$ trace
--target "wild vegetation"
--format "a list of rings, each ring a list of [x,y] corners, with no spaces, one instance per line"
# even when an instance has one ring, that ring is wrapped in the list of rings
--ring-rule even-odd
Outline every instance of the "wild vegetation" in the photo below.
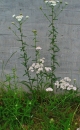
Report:
[[[3,65],[3,69],[2,74],[4,74],[4,79],[0,83],[0,130],[80,130],[80,93],[78,90],[76,79],[74,79],[71,83],[71,79],[68,77],[64,77],[63,79],[57,78],[55,72],[59,64],[57,61],[56,54],[58,53],[59,49],[58,45],[57,44],[57,33],[58,33],[54,24],[55,20],[58,20],[58,16],[64,9],[68,3],[66,1],[65,3],[61,1],[56,1],[52,0],[54,1],[45,1],[46,7],[47,5],[50,11],[50,15],[48,16],[43,10],[41,6],[40,9],[49,22],[49,35],[48,37],[50,41],[48,53],[50,54],[51,60],[50,66],[45,65],[45,63],[46,59],[40,55],[42,47],[37,45],[38,40],[37,39],[37,30],[32,30],[33,34],[34,38],[33,37],[34,45],[33,44],[32,47],[35,53],[34,56],[35,57],[31,62],[31,58],[32,57],[28,56],[27,50],[29,45],[25,42],[24,37],[26,37],[23,33],[23,27],[24,23],[28,20],[29,16],[24,17],[21,13],[19,16],[13,15],[14,21],[12,24],[17,29],[18,35],[11,26],[9,28],[15,35],[17,39],[21,44],[20,51],[20,58],[25,69],[23,77],[25,75],[27,80],[19,81],[19,79],[16,73],[16,71],[17,71],[15,67],[12,69],[12,73],[6,75],[3,73],[7,63],[9,62],[9,60]],[[23,84],[29,90],[27,93],[23,89]],[[30,61],[31,65],[29,67],[29,63]]]

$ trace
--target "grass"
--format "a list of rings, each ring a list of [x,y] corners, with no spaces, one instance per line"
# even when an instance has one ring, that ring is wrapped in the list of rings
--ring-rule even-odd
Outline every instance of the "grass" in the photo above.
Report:
[[[80,95],[72,92],[66,92],[68,93],[54,95],[53,92],[39,91],[34,91],[34,95],[25,92],[19,89],[8,89],[8,90],[1,87],[0,92],[0,130],[75,130],[80,127]]]

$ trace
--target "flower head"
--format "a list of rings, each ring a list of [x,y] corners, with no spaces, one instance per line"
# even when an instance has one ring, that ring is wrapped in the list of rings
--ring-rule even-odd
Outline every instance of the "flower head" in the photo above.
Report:
[[[29,17],[30,16],[26,16],[27,20]]]
[[[39,68],[38,70],[39,72],[44,70],[42,69],[44,68]]]
[[[34,72],[34,70],[32,66],[30,66],[29,69],[29,71]]]
[[[36,50],[41,50],[42,48],[38,46],[37,48],[36,46]]]
[[[44,63],[44,59],[43,58],[39,60],[41,61],[39,62]]]
[[[17,21],[20,21],[18,22],[22,21],[23,17],[23,15],[21,14],[18,16],[16,16]]]
[[[34,72],[33,68],[31,71],[32,72]]]
[[[49,91],[53,91],[53,89],[49,87],[49,88],[46,89],[47,93]]]
[[[34,64],[33,62],[32,67],[35,67],[35,63]]]
[[[50,71],[52,69],[49,67],[45,67],[46,72],[47,71]]]
[[[56,6],[56,3],[53,4],[52,2],[51,6]]]
[[[46,5],[47,3],[50,4],[52,6],[56,6],[56,1],[52,0],[50,1],[45,1]]]
[[[36,63],[34,67],[36,69],[40,68],[40,64],[38,63]]]
[[[73,87],[73,90],[76,91],[78,89],[75,87]]]
[[[64,80],[68,82],[71,82],[71,79],[69,77],[65,77]]]
[[[45,1],[45,3],[48,3],[48,1]]]
[[[52,6],[56,6],[56,1],[49,1],[49,2]]]

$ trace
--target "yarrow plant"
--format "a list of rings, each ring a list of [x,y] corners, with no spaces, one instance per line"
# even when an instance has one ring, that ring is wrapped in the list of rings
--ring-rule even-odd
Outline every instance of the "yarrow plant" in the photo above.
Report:
[[[51,57],[51,65],[50,66],[52,71],[51,72],[50,78],[51,80],[51,86],[53,89],[55,81],[59,78],[58,77],[57,78],[55,74],[56,66],[57,64],[59,67],[58,61],[57,63],[56,55],[59,51],[60,50],[57,44],[57,40],[56,42],[57,37],[57,33],[58,33],[55,26],[55,21],[59,19],[58,18],[59,15],[63,10],[68,3],[66,1],[65,3],[61,1],[53,0],[47,0],[49,1],[45,1],[46,7],[47,5],[50,10],[51,11],[49,15],[47,17],[47,15],[43,10],[41,6],[40,9],[49,22],[50,23],[49,26],[50,28],[48,37],[50,40],[50,46],[49,50]]]
[[[36,76],[33,80],[34,81],[36,81],[37,85],[36,83],[37,87],[37,90],[39,90],[43,88],[44,88],[45,84],[45,82],[47,83],[47,76],[51,70],[51,68],[49,67],[45,67],[44,62],[45,64],[45,58],[43,57],[44,58],[40,58],[40,51],[43,49],[39,46],[37,46],[37,41],[38,43],[37,38],[37,31],[35,30],[32,31],[34,35],[33,42],[34,40],[34,45],[32,45],[33,49],[35,49],[35,59],[32,61],[36,61],[33,63],[32,64],[29,68],[30,73],[31,72],[35,72]],[[46,79],[44,78],[45,76],[46,78]],[[45,79],[45,81],[44,80]]]
[[[37,90],[43,89],[41,88],[47,87],[46,90],[47,91],[54,91],[54,87],[55,85],[57,89],[59,88],[65,90],[77,90],[76,86],[74,86],[70,84],[71,80],[69,77],[65,77],[65,78],[59,81],[57,81],[57,78],[55,74],[56,67],[56,63],[58,65],[56,58],[56,54],[59,50],[59,49],[56,43],[57,33],[56,28],[54,24],[54,21],[58,19],[57,18],[60,13],[68,3],[66,2],[63,6],[61,1],[56,1],[52,0],[54,1],[45,1],[45,2],[51,10],[51,15],[47,16],[43,11],[41,7],[40,9],[41,9],[43,13],[49,21],[50,23],[49,27],[51,27],[51,30],[49,32],[50,45],[49,51],[51,55],[51,65],[49,67],[44,64],[46,59],[43,57],[42,59],[40,56],[40,52],[42,49],[42,47],[38,46],[37,45],[37,31],[35,30],[32,31],[34,36],[33,41],[34,41],[34,45],[32,45],[32,46],[35,51],[35,59],[32,60],[33,62],[31,66],[30,67],[28,63],[30,59],[30,58],[27,53],[27,48],[28,44],[24,41],[24,37],[25,37],[22,31],[22,26],[25,21],[30,17],[28,16],[24,17],[21,13],[19,16],[16,16],[15,14],[12,16],[15,20],[17,22],[12,22],[12,24],[16,27],[20,34],[21,35],[18,35],[12,30],[15,35],[17,36],[17,40],[21,42],[20,52],[21,50],[20,58],[24,59],[23,60],[22,64],[23,64],[25,68],[25,71],[24,76],[25,74],[28,78],[28,80],[23,82],[32,92],[33,88],[36,88],[34,84],[35,84],[36,81]],[[32,77],[32,73],[34,73],[34,77]],[[56,9],[58,10],[56,13]],[[50,17],[52,18],[49,18]]]
[[[31,92],[33,88],[36,88],[34,84],[35,84],[36,81],[37,91],[39,88],[39,90],[41,89],[48,84],[47,78],[47,76],[49,80],[49,72],[51,71],[51,67],[48,67],[44,65],[45,61],[45,60],[44,56],[43,58],[40,58],[40,51],[43,49],[39,46],[37,46],[37,31],[35,30],[32,31],[34,35],[33,42],[34,40],[34,45],[32,45],[32,46],[35,51],[35,59],[32,60],[34,61],[30,67],[28,64],[28,63],[30,59],[30,58],[27,53],[27,48],[28,44],[26,44],[25,40],[24,42],[24,37],[25,37],[22,31],[22,26],[23,24],[26,20],[27,18],[28,20],[29,16],[27,16],[24,18],[25,17],[21,14],[18,16],[14,16],[16,15],[11,16],[15,19],[16,22],[12,22],[13,25],[18,29],[20,36],[17,35],[15,31],[10,28],[17,37],[17,40],[20,41],[22,46],[20,48],[21,53],[20,58],[24,59],[23,60],[22,64],[24,65],[25,69],[25,74],[23,74],[27,76],[29,81],[23,81],[23,82],[30,90]],[[32,73],[34,73],[34,77],[32,77]],[[45,82],[44,80],[45,78]]]
[[[41,6],[40,8],[44,15],[50,23],[49,27],[52,29],[49,32],[50,45],[49,51],[51,55],[51,65],[48,67],[44,65],[45,61],[45,58],[40,58],[40,52],[42,49],[42,47],[38,46],[37,45],[37,31],[35,30],[32,31],[34,35],[33,42],[34,40],[34,45],[32,45],[32,46],[35,51],[35,59],[32,60],[34,61],[30,67],[28,64],[30,58],[27,53],[27,48],[25,48],[29,45],[24,41],[24,37],[25,37],[22,31],[22,26],[25,21],[30,17],[28,16],[24,17],[21,13],[19,16],[16,16],[15,14],[12,16],[15,20],[17,22],[12,22],[12,24],[16,27],[20,34],[20,36],[18,36],[14,30],[12,30],[15,35],[17,36],[17,40],[20,41],[22,46],[20,48],[21,53],[20,58],[24,59],[23,60],[22,64],[24,65],[25,69],[25,74],[28,78],[29,81],[25,81],[22,83],[25,83],[28,88],[32,91],[33,88],[35,87],[34,82],[36,82],[37,90],[40,89],[41,89],[45,86],[47,86],[46,91],[54,91],[53,86],[54,88],[54,84],[58,90],[59,87],[60,89],[73,90],[77,90],[76,86],[70,85],[71,79],[69,77],[65,77],[65,78],[59,81],[57,81],[57,78],[55,74],[56,66],[56,65],[60,65],[57,62],[56,58],[56,54],[59,50],[59,49],[56,43],[57,35],[56,26],[55,28],[54,21],[58,19],[57,18],[60,13],[65,7],[68,3],[66,1],[62,6],[62,1],[51,1],[53,0],[49,1],[45,1],[45,4],[51,9],[51,13],[48,17],[43,11]],[[36,73],[34,75],[36,76],[32,77],[32,73]]]
[[[27,81],[26,80],[26,84],[30,90],[31,92],[32,90],[32,85],[31,76],[29,72],[28,61],[29,63],[30,58],[28,56],[27,52],[27,48],[25,48],[29,45],[24,41],[24,37],[27,37],[23,34],[22,30],[22,26],[25,21],[30,17],[28,16],[24,17],[21,13],[19,16],[16,16],[15,13],[12,17],[14,18],[15,22],[12,22],[12,23],[17,29],[20,35],[18,35],[10,26],[9,29],[11,29],[13,33],[14,33],[17,38],[18,39],[16,40],[21,42],[20,52],[21,50],[20,58],[24,60],[23,61],[22,63],[25,68],[25,71],[24,76],[25,74],[28,78],[29,82]]]
[[[17,39],[17,41],[21,43],[20,46],[20,55],[19,57],[24,68],[24,75],[22,76],[26,76],[26,81],[19,82],[19,78],[17,76],[16,71],[16,67],[12,69],[12,73],[8,74],[5,75],[4,70],[6,66],[10,59],[16,52],[12,54],[8,60],[5,64],[3,63],[2,69],[2,73],[1,75],[3,80],[3,75],[5,80],[1,81],[0,82],[0,128],[4,130],[28,130],[26,129],[35,130],[40,130],[38,129],[47,130],[80,130],[80,115],[79,117],[80,109],[80,93],[76,90],[78,90],[77,84],[75,78],[72,82],[69,77],[65,77],[61,80],[56,77],[55,72],[56,68],[58,64],[57,62],[56,55],[59,50],[56,40],[57,40],[57,33],[55,25],[55,21],[60,13],[68,3],[67,2],[63,3],[62,1],[54,0],[48,0],[50,1],[45,1],[46,6],[48,6],[49,10],[50,11],[51,11],[50,15],[48,16],[43,12],[42,8],[40,8],[47,19],[50,23],[49,28],[50,26],[49,33],[50,44],[49,47],[49,52],[51,56],[51,61],[49,66],[46,65],[46,58],[43,56],[41,54],[43,50],[42,46],[38,43],[37,36],[37,31],[35,30],[32,31],[33,35],[33,41],[32,45],[30,45],[26,42],[25,37],[26,37],[23,33],[23,25],[29,17],[30,16],[25,17],[21,14],[17,16],[15,14],[11,17],[15,20],[13,20],[12,25],[17,28],[17,31],[9,27],[15,35]],[[19,83],[23,83],[30,91],[26,91],[22,89],[23,85],[21,84]],[[28,49],[30,49],[34,52],[34,56],[30,51],[30,56],[28,53]],[[59,90],[59,94],[55,94],[54,87],[56,88],[56,93],[58,89]],[[64,92],[62,93],[60,95],[60,92]]]

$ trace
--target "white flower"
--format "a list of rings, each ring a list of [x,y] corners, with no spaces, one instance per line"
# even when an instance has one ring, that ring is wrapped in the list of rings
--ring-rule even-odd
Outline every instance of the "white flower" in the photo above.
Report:
[[[64,77],[64,79],[59,80],[61,81],[56,81],[55,84],[57,88],[60,88],[64,90],[64,89],[68,90],[72,90],[76,91],[78,89],[74,86],[69,84],[69,82],[72,80],[68,77]]]
[[[76,91],[78,89],[76,87],[72,87],[74,88],[72,89]]]
[[[52,6],[56,6],[56,1],[49,1],[49,2]]]
[[[40,67],[43,67],[43,64],[40,64]]]
[[[26,16],[27,20],[29,17],[30,16]]]
[[[67,88],[69,85],[69,83],[64,83],[64,84]]]
[[[69,77],[65,77],[64,80],[68,82],[71,82],[71,79]]]
[[[32,67],[35,67],[35,63],[34,64],[33,62]]]
[[[60,88],[64,90],[65,88],[66,90],[66,86],[61,85]]]
[[[39,68],[36,73],[37,74],[41,72],[42,70],[43,72],[43,68]]]
[[[44,56],[42,59],[45,60]]]
[[[57,81],[54,83],[57,88],[59,88],[59,81]]]
[[[53,3],[50,5],[55,6],[56,6],[56,2],[54,5]]]
[[[36,47],[36,50],[41,50],[43,48],[39,47]]]
[[[71,88],[75,87],[73,85],[69,85],[70,89]]]
[[[50,71],[52,69],[49,67],[45,67],[46,72],[47,71]]]
[[[40,62],[43,63],[44,63],[44,59],[40,59]]]
[[[16,16],[16,18],[20,23],[21,19],[22,21],[23,15],[18,15],[20,16]]]
[[[42,69],[44,68],[39,68],[38,70],[39,72],[44,70]]]
[[[34,67],[36,69],[40,68],[40,64],[38,63],[36,63]]]
[[[46,89],[46,91],[53,91],[53,89],[49,87],[49,88]]]
[[[34,72],[34,70],[32,66],[30,66],[29,69],[31,72]]]
[[[52,1],[45,1],[45,3],[47,3],[53,6],[56,6],[56,1],[52,0],[54,1],[50,0]]]
[[[50,3],[57,3],[53,0],[49,0],[51,1],[47,1]]]
[[[15,14],[11,16],[14,18],[15,16]]]
[[[33,67],[31,66],[30,65],[29,70],[33,70]]]
[[[45,1],[45,3],[48,3],[48,1]]]
[[[69,85],[67,88],[67,90],[72,90],[73,89],[73,85]],[[74,87],[74,89],[75,89],[75,88]]]
[[[73,88],[67,87],[67,90],[71,90]]]
[[[31,71],[32,72],[34,72],[33,68]]]
[[[63,79],[61,79],[60,82],[63,83],[66,81]]]

